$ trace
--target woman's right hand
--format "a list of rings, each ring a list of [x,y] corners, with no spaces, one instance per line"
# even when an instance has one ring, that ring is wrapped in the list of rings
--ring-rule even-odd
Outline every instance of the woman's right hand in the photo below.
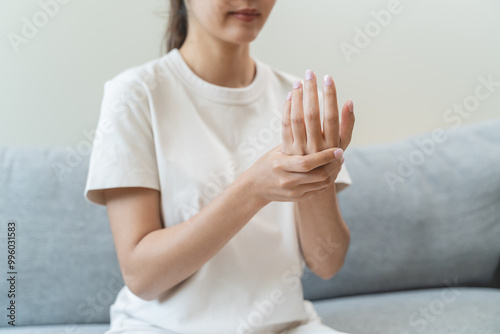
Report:
[[[298,201],[306,199],[331,186],[334,182],[340,169],[343,159],[335,157],[334,152],[337,148],[326,149],[316,153],[312,153],[305,155],[289,155],[282,152],[282,144],[280,144],[262,156],[244,173],[249,179],[249,183],[252,188],[250,191],[254,192],[258,199],[266,203],[273,201]]]

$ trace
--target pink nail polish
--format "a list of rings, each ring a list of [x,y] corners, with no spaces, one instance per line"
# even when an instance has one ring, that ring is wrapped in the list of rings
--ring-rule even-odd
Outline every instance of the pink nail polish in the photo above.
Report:
[[[341,157],[343,153],[343,150],[340,148],[336,150],[335,149],[334,154],[335,158],[337,158],[337,159]]]
[[[328,74],[324,76],[324,84],[327,86],[331,86],[333,85],[333,81],[330,75],[328,75]]]
[[[309,69],[307,71],[306,69],[305,76],[306,80],[312,80],[313,78],[313,71]]]
[[[291,100],[291,97],[292,93],[290,90],[287,95],[287,100]]]
[[[349,99],[348,106],[350,112],[353,112],[353,103],[352,99]]]
[[[294,81],[293,86],[294,89],[302,87],[301,86],[301,81],[297,79],[297,80]]]

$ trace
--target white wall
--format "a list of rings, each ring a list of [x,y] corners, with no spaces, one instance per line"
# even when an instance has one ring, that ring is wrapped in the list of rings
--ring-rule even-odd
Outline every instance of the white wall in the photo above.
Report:
[[[439,127],[443,128],[500,116],[500,86],[467,117],[452,113],[445,117],[447,110],[455,104],[472,101],[480,76],[500,82],[500,2],[493,0],[466,1],[462,0],[400,0],[399,14],[393,14],[390,23],[349,61],[339,49],[342,42],[354,45],[355,27],[363,29],[374,20],[370,13],[386,8],[393,0],[352,1],[330,0],[279,0],[262,32],[252,46],[252,55],[280,69],[302,76],[306,68],[313,68],[319,76],[329,72],[337,83],[339,100],[353,99],[357,121],[352,146],[392,141]],[[62,1],[58,12],[25,44],[21,44],[17,53],[9,41],[9,33],[21,34],[24,17],[30,21],[42,10],[39,2],[34,0],[0,2],[0,30],[3,36],[0,40],[0,144],[15,145],[75,145],[87,139],[85,134],[96,127],[104,81],[126,68],[137,65],[161,55],[160,43],[166,20],[167,0],[108,0]],[[41,0],[43,4],[56,0]]]

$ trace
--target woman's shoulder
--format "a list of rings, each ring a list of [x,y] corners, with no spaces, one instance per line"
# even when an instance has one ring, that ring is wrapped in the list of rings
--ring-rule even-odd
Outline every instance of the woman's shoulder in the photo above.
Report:
[[[131,88],[152,90],[159,85],[165,82],[171,75],[169,68],[165,63],[165,59],[167,55],[164,55],[125,69],[106,80],[106,84],[114,84],[127,86]]]

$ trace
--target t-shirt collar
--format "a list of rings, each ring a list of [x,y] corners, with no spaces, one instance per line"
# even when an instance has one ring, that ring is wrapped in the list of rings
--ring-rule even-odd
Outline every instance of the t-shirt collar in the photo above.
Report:
[[[246,87],[235,88],[216,85],[208,82],[196,75],[187,64],[177,48],[174,48],[164,56],[165,59],[180,80],[192,90],[208,99],[218,103],[233,104],[248,104],[258,99],[265,89],[268,81],[267,78],[268,74],[265,64],[252,57],[256,65],[256,74],[253,81]]]

